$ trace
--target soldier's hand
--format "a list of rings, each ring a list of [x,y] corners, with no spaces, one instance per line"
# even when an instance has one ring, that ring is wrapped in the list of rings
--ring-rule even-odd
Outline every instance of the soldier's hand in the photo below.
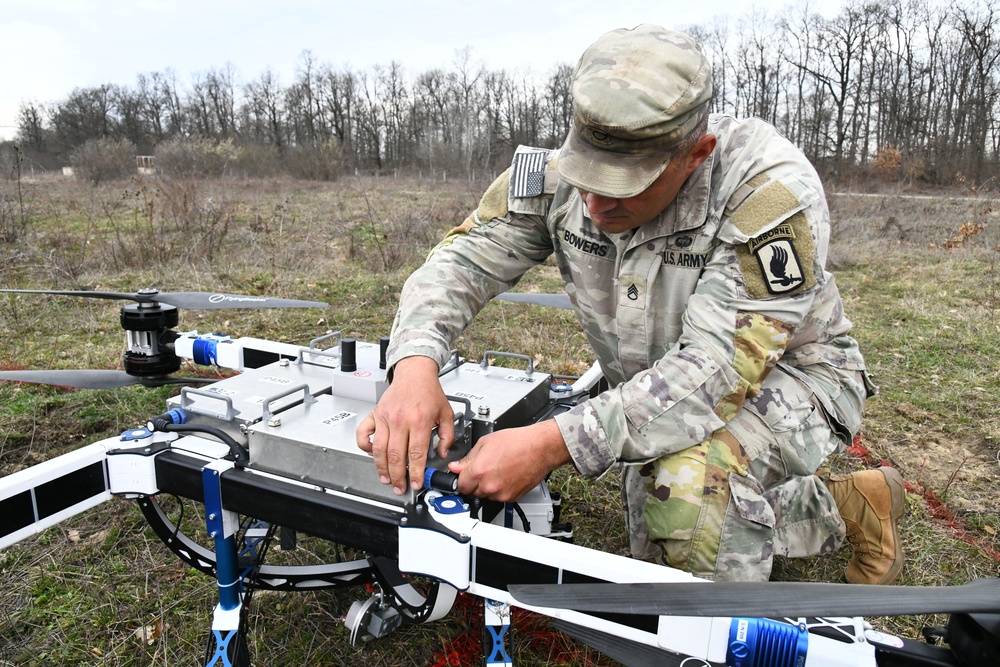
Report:
[[[515,501],[540,483],[548,473],[561,465],[573,461],[556,423],[550,419],[527,427],[504,429],[481,437],[471,451],[462,460],[448,464],[451,471],[459,474],[458,492],[504,502]]]
[[[400,496],[406,489],[408,468],[412,488],[419,489],[422,483],[432,430],[437,426],[439,439],[438,454],[444,458],[454,441],[454,413],[439,383],[437,363],[428,357],[417,356],[406,358],[397,363],[393,372],[393,380],[372,412],[361,422],[356,431],[356,440],[359,447],[373,455],[377,473],[382,483],[391,484],[395,493]]]

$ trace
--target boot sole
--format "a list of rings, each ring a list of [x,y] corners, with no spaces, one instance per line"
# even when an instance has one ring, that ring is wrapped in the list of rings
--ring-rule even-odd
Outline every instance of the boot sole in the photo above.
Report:
[[[885,466],[878,468],[883,474],[890,489],[891,506],[890,513],[895,550],[893,564],[883,579],[877,583],[882,584],[892,584],[900,574],[904,562],[904,558],[898,528],[898,522],[905,512],[905,502],[906,494],[904,481],[900,472],[892,467]]]

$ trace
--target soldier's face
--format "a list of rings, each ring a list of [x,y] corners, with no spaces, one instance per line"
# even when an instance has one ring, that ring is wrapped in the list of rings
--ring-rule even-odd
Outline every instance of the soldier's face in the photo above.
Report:
[[[694,170],[704,162],[714,149],[716,141],[714,135],[705,135],[686,156],[677,156],[671,160],[658,178],[645,190],[636,195],[626,198],[610,198],[580,189],[580,195],[589,212],[593,224],[606,234],[622,233],[636,228],[653,220],[673,202],[681,187]]]

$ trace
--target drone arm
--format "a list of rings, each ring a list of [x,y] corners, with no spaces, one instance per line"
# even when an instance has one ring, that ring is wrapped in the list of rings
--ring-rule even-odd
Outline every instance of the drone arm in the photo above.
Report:
[[[446,581],[457,588],[487,599],[527,606],[516,602],[508,591],[509,586],[522,581],[547,581],[552,583],[594,581],[636,582],[697,581],[691,574],[530,534],[471,519],[467,511],[461,511],[445,495],[427,493],[426,513],[431,522],[448,529],[447,533],[427,530],[428,522],[415,522],[412,518],[399,528],[399,562],[401,571],[427,575]],[[728,619],[694,618],[670,618],[669,623],[659,624],[657,616],[642,616],[629,621],[631,625],[614,624],[611,631],[628,640],[662,646],[681,653],[706,656],[710,659],[724,660],[725,652],[722,629],[728,634]],[[526,607],[553,617],[566,619],[579,625],[608,630],[606,619],[573,611]]]
[[[321,356],[329,351],[249,337],[235,338],[213,334],[200,334],[195,331],[180,334],[173,344],[175,354],[180,358],[190,360],[200,365],[212,365],[242,372],[248,369],[258,368],[283,358],[293,360],[300,359],[304,351],[312,351],[315,356]]]
[[[646,646],[665,653],[661,665],[704,664],[677,660],[677,656],[693,656],[718,664],[738,664],[727,661],[728,650],[743,643],[758,651],[769,651],[776,645],[798,644],[804,667],[875,667],[875,650],[871,642],[859,641],[844,642],[808,632],[805,624],[752,618],[662,616],[655,614],[593,614],[568,608],[545,607],[518,601],[510,591],[526,581],[559,584],[631,583],[638,585],[682,583],[693,586],[710,586],[714,584],[675,569],[594,550],[472,519],[459,498],[430,492],[424,497],[426,510],[419,510],[399,527],[399,570],[434,577],[500,606],[515,605],[612,637],[626,656]],[[852,640],[861,632],[860,619],[828,619],[849,626]],[[427,529],[436,523],[448,532],[444,534]]]
[[[0,549],[4,548],[104,502],[112,498],[105,466],[106,448],[102,443],[95,443],[4,477],[0,478]]]
[[[154,434],[144,428],[124,432],[121,436],[108,438],[0,478],[0,550],[109,500],[114,496],[131,497],[158,493],[154,463],[156,456],[166,448],[165,440],[173,440],[177,436],[170,434]]]

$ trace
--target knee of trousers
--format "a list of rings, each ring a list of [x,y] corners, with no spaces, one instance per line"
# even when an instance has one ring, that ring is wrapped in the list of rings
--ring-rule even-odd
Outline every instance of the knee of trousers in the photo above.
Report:
[[[767,580],[773,561],[773,534],[775,515],[759,482],[748,474],[749,460],[746,451],[732,433],[724,427],[703,443],[648,463],[640,470],[648,495],[642,510],[651,541],[660,546],[667,564],[706,578],[718,580]]]

